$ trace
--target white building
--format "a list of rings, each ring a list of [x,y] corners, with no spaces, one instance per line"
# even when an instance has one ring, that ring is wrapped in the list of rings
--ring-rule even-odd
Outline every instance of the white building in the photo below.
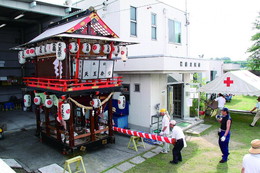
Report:
[[[213,80],[217,76],[222,75],[223,71],[222,67],[223,61],[217,61],[201,59],[188,58],[188,23],[185,12],[156,0],[98,0],[94,1],[83,1],[73,5],[77,7],[86,8],[90,6],[96,7],[98,13],[113,31],[119,35],[120,39],[139,42],[139,44],[128,46],[128,59],[126,62],[118,61],[115,66],[115,71],[118,75],[123,76],[123,82],[128,90],[128,98],[130,102],[129,111],[129,127],[148,131],[151,124],[151,117],[157,113],[155,106],[160,103],[160,108],[166,108],[172,113],[174,117],[185,118],[189,118],[190,83],[194,73],[201,73],[203,78],[207,81]],[[172,111],[172,106],[175,109]]]

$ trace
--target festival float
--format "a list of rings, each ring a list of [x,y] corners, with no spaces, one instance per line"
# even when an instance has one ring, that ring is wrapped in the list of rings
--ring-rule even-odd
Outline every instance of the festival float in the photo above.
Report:
[[[95,11],[87,10],[49,25],[47,30],[29,42],[19,46],[18,60],[21,65],[28,63],[33,64],[35,71],[35,75],[30,77],[24,77],[23,81],[27,88],[24,97],[24,106],[27,107],[35,106],[36,124],[37,125],[36,134],[40,136],[41,141],[53,144],[58,147],[65,153],[78,149],[83,149],[91,146],[95,146],[114,142],[113,125],[112,118],[113,114],[112,99],[114,92],[121,92],[122,77],[113,75],[115,57],[124,61],[127,59],[127,46],[135,43],[120,40],[116,34],[105,24]],[[125,99],[123,95],[119,95],[118,109],[123,109],[125,105]]]

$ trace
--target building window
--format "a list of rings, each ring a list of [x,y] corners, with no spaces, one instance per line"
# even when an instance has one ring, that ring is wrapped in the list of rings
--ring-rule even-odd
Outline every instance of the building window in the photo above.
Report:
[[[132,7],[131,5],[130,10],[130,35],[133,36],[137,36],[137,11],[136,7]]]
[[[140,84],[134,84],[134,91],[136,92],[140,92]]]
[[[188,63],[186,62],[185,62],[185,66],[186,68]]]
[[[197,65],[198,64],[194,63],[194,67],[197,67]]]
[[[157,15],[153,13],[151,15],[151,36],[152,40],[156,40],[157,38]]]
[[[210,81],[214,80],[216,77],[217,71],[210,71]]]
[[[173,43],[177,43],[180,44],[181,42],[181,23],[170,19],[168,21],[169,41],[169,42]]]
[[[198,63],[198,67],[200,67],[200,63]]]
[[[183,62],[181,60],[180,65],[181,68],[183,66]]]
[[[190,62],[190,67],[192,67],[192,62]]]

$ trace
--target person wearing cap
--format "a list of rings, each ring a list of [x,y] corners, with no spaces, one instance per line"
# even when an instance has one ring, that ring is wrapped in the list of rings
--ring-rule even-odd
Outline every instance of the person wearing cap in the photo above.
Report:
[[[168,137],[170,131],[169,129],[169,125],[170,117],[166,109],[161,109],[160,111],[160,115],[163,116],[162,123],[162,128],[160,134],[161,136]],[[162,149],[161,153],[168,153],[170,149],[169,146],[169,144],[165,142],[164,141],[163,147],[163,151]]]
[[[223,109],[226,102],[226,100],[223,94],[219,93],[217,98],[214,100],[218,102],[218,110],[217,115],[220,115],[222,109]]]
[[[250,111],[251,113],[255,110],[257,110],[256,113],[255,118],[254,116],[253,122],[249,125],[252,127],[254,127],[256,123],[260,117],[260,95],[257,99],[258,102],[257,102],[255,107]]]
[[[175,139],[176,141],[172,150],[173,158],[173,160],[169,162],[172,164],[178,164],[179,160],[181,163],[182,159],[181,150],[182,150],[184,146],[185,147],[187,146],[186,143],[185,136],[182,129],[180,128],[182,127],[176,126],[176,122],[175,120],[171,120],[170,122],[170,126],[172,129],[170,136],[170,137]]]
[[[219,137],[218,143],[222,153],[222,159],[218,162],[223,163],[227,162],[229,153],[229,146],[228,148],[230,137],[230,131],[232,120],[230,115],[229,114],[229,109],[224,107],[221,111],[222,116],[217,120],[219,121],[221,125],[218,133]]]
[[[249,154],[246,154],[243,158],[243,166],[241,172],[244,173],[260,173],[260,140],[258,139],[256,139],[251,141],[251,148],[249,150]]]

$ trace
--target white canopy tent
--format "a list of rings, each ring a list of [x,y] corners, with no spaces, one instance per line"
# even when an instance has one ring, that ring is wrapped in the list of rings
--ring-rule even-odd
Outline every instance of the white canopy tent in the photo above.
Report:
[[[228,72],[219,77],[205,85],[198,89],[199,92],[214,93],[230,94],[241,95],[260,96],[260,77],[257,76],[250,72],[246,70],[242,70],[240,71],[234,71]]]

